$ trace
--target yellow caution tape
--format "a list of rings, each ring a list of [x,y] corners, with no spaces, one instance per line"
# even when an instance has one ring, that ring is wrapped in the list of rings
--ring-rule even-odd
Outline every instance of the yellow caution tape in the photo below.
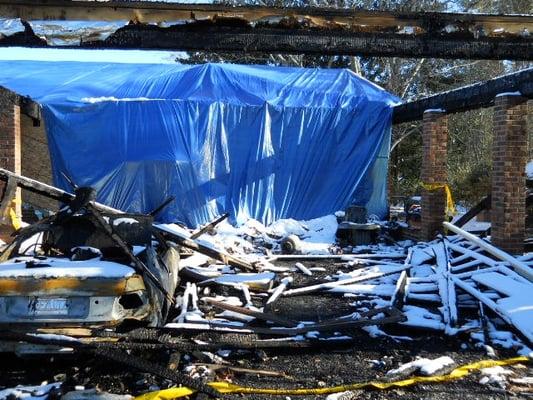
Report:
[[[9,210],[9,215],[11,223],[14,229],[17,230],[21,228],[21,222],[14,209],[10,207]]]
[[[16,195],[11,201],[8,207],[3,216],[1,216],[4,221],[8,217],[11,224],[14,229],[17,230],[21,228],[21,221],[16,212],[17,207],[21,202],[20,198],[16,198],[18,197]]]
[[[432,191],[444,188],[446,195],[446,215],[450,217],[456,215],[456,208],[452,196],[451,191],[448,185],[444,183],[422,183],[421,185],[425,190]]]
[[[397,381],[389,382],[372,381],[331,387],[317,388],[261,388],[245,387],[225,382],[212,382],[207,384],[222,394],[235,394],[239,393],[248,394],[259,394],[282,395],[286,396],[295,395],[324,395],[352,390],[369,388],[382,390],[386,389],[403,387],[413,385],[420,383],[441,383],[459,379],[468,375],[472,372],[485,368],[523,363],[530,361],[528,357],[523,356],[502,360],[483,360],[473,363],[464,365],[455,369],[448,374],[444,375],[421,377],[413,377]],[[136,397],[134,400],[171,400],[186,396],[193,394],[195,390],[185,387],[178,387],[147,393]]]

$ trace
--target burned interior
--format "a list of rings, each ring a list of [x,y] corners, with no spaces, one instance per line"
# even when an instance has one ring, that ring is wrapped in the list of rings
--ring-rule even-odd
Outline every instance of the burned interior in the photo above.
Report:
[[[533,18],[527,2],[407,1],[361,3],[352,1],[239,1],[198,4],[154,1],[0,0],[0,400],[161,400],[218,398],[347,400],[352,399],[527,399],[533,394],[533,252],[533,156],[531,118],[533,91]]]
[[[159,236],[152,243],[152,216],[128,214],[103,214],[91,207],[89,202],[94,198],[94,189],[78,188],[74,199],[56,214],[22,229],[12,243],[2,253],[3,286],[7,297],[2,298],[2,323],[13,325],[21,324],[70,326],[114,326],[126,321],[143,321],[150,326],[157,326],[165,320],[172,305],[172,297],[178,282],[177,273],[179,254],[174,245],[167,242]],[[47,268],[64,268],[63,273],[56,271],[57,276],[46,276]],[[17,276],[17,269],[19,265],[35,273]],[[96,268],[102,265],[101,276],[90,271],[92,262]],[[89,268],[89,276],[84,276],[84,268]],[[111,268],[111,277],[107,276],[107,268]]]

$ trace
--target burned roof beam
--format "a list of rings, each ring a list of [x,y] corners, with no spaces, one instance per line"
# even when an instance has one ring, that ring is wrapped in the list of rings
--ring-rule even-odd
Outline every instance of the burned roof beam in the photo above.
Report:
[[[20,95],[4,87],[0,86],[0,94],[4,94],[8,93],[10,98],[12,102],[16,103],[20,108],[20,112],[28,116],[33,119],[34,126],[39,126],[40,122],[42,118],[42,113],[40,104],[34,101],[29,97]]]
[[[69,32],[73,39],[83,47],[124,48],[245,52],[271,52],[309,54],[425,57],[533,60],[533,17],[525,15],[499,15],[456,13],[428,13],[373,11],[359,9],[250,7],[235,7],[217,4],[184,4],[157,2],[116,1],[28,0],[0,0],[0,17],[26,20],[65,21],[71,20],[120,21],[131,21],[132,24],[118,30],[107,40],[94,41],[91,36],[85,38],[83,33]],[[42,46],[41,39],[33,35],[19,34],[0,39],[0,45]],[[47,34],[48,45],[54,38],[54,34]],[[55,37],[62,39],[66,32],[58,32]],[[171,23],[176,24],[165,29],[160,26]]]
[[[449,113],[461,112],[479,108],[493,106],[495,97],[499,94],[506,92],[520,92],[521,95],[529,98],[533,98],[533,68],[529,68],[517,72],[501,76],[490,80],[459,88],[395,106],[393,112],[393,123],[398,124],[422,119],[424,111],[430,109],[442,109]]]
[[[271,18],[308,18],[325,25],[340,24],[371,27],[376,26],[393,28],[402,27],[417,27],[426,31],[455,27],[459,29],[466,27],[477,29],[480,34],[482,28],[487,35],[496,30],[503,30],[509,33],[521,33],[525,29],[533,30],[533,21],[529,15],[503,15],[458,13],[381,11],[375,10],[310,7],[296,7],[232,6],[220,4],[184,4],[164,2],[136,1],[111,1],[49,0],[0,0],[0,15],[5,18],[20,18],[24,20],[92,20],[105,21],[128,20],[144,23],[157,23],[181,20],[199,20],[219,18],[240,18],[252,23]]]
[[[129,25],[119,30],[102,42],[87,43],[87,46],[119,48],[147,48],[216,51],[247,52],[298,53],[332,55],[398,56],[411,57],[468,58],[485,59],[514,59],[533,60],[533,41],[499,38],[487,38],[476,40],[425,35],[402,35],[386,33],[356,33],[318,29],[281,29],[215,26],[194,27],[185,25],[168,28],[162,28],[146,25]]]
[[[455,59],[492,59],[533,60],[533,40],[522,38],[494,37],[475,38],[450,35],[433,35],[429,34],[409,35],[383,32],[379,33],[353,32],[319,28],[283,27],[269,28],[245,26],[234,20],[232,24],[222,24],[207,22],[192,23],[163,28],[152,25],[132,24],[121,28],[104,40],[82,42],[77,46],[64,46],[72,48],[156,49],[223,52],[312,54],[329,55],[395,56],[410,57],[431,57]],[[8,36],[0,40],[0,46],[12,46]],[[35,40],[30,40],[26,45],[35,47]],[[21,45],[18,38],[16,45]]]

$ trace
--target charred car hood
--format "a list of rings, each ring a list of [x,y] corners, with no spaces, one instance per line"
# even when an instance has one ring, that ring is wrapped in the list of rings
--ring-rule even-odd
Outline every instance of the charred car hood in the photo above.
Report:
[[[98,258],[80,261],[73,261],[67,258],[51,257],[42,257],[38,258],[26,256],[20,256],[2,263],[0,263],[0,278],[31,277],[38,279],[45,278],[72,277],[83,279],[86,278],[126,278],[131,276],[135,273],[134,269],[126,265],[114,262],[107,261],[103,261]]]

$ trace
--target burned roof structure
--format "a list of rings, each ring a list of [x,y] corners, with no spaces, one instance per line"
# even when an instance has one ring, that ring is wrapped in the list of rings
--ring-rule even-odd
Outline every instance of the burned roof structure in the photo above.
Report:
[[[20,18],[25,21],[41,21],[36,35],[30,23],[25,23],[24,28],[0,40],[0,46],[20,45],[43,46],[66,45],[88,48],[133,48],[244,52],[279,52],[302,54],[388,56],[531,60],[533,52],[533,22],[528,15],[503,15],[425,12],[397,12],[342,8],[233,6],[221,4],[185,4],[165,2],[119,1],[92,2],[61,0],[48,1],[38,0],[1,0],[0,15],[7,18]],[[111,21],[115,23],[86,26],[75,23],[62,26],[64,21]]]

